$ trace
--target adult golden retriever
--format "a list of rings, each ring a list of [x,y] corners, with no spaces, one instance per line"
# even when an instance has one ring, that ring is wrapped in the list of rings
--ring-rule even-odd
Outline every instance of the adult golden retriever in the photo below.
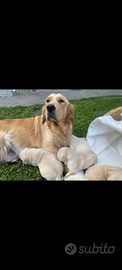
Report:
[[[74,120],[74,106],[70,104],[64,96],[60,94],[52,94],[48,96],[45,102],[45,105],[42,110],[42,115],[30,118],[20,119],[9,119],[0,121],[0,164],[11,161],[12,162],[16,161],[19,157],[22,150],[26,148],[31,148],[33,147],[38,148],[42,148],[47,151],[56,155],[58,150],[62,147],[64,147],[69,144],[72,132],[72,123]]]

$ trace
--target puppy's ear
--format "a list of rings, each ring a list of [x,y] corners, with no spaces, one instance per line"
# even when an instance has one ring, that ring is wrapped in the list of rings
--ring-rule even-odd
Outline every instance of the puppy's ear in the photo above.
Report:
[[[46,120],[46,108],[47,107],[43,106],[42,111],[42,123],[43,125]]]
[[[67,114],[67,118],[71,120],[73,123],[74,121],[74,106],[71,104],[68,105]]]

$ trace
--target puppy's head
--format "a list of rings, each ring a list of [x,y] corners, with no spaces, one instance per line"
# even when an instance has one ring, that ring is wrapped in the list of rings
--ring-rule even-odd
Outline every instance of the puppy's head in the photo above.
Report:
[[[66,162],[67,150],[69,148],[65,147],[63,147],[59,149],[57,153],[57,158],[59,161]]]
[[[74,119],[74,106],[70,104],[66,98],[63,95],[59,94],[50,94],[52,95],[48,96],[45,102],[45,105],[42,110],[43,124],[46,121],[53,121],[57,123],[61,122],[63,120],[72,121],[73,123]]]
[[[27,157],[28,148],[26,148],[20,152],[20,159],[22,160],[24,164],[28,164]]]

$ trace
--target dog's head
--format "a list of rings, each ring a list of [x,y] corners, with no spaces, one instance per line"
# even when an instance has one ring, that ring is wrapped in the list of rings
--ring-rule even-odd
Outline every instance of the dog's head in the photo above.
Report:
[[[74,120],[74,106],[70,104],[66,98],[63,95],[59,94],[50,94],[52,95],[48,96],[45,102],[45,105],[42,110],[43,124],[46,121],[53,121],[57,123],[61,122],[61,121],[65,120],[69,121],[69,120],[73,122]]]

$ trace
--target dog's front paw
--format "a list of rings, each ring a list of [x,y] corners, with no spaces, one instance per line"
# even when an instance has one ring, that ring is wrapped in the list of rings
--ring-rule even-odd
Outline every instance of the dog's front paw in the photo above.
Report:
[[[29,163],[27,161],[23,161],[23,164],[27,165]]]

